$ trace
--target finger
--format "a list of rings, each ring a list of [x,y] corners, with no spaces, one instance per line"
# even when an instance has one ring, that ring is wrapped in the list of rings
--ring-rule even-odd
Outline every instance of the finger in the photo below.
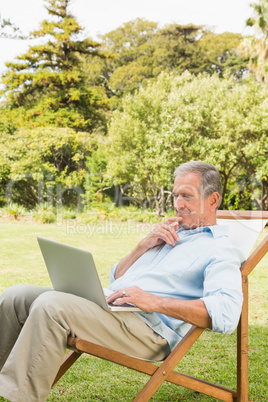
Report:
[[[162,231],[158,233],[158,237],[166,243],[171,244],[169,245],[175,246],[175,240],[177,240],[171,232],[167,230],[166,231],[162,230]]]
[[[174,217],[170,218],[173,221],[169,222],[169,225],[168,225],[171,230],[175,233],[177,232],[177,231],[180,227],[179,223],[182,221],[182,217]],[[174,236],[177,238],[177,235]]]
[[[176,231],[178,230],[180,226],[179,224],[182,220],[182,218],[180,217],[173,217],[159,224],[161,226],[168,228],[172,228]]]
[[[119,289],[121,290],[118,290],[114,292],[111,294],[106,298],[107,302],[112,302],[119,298],[123,296],[123,290]]]
[[[169,218],[162,223],[170,225],[178,223],[182,220],[182,217],[171,217]]]
[[[179,239],[177,235],[178,234],[174,234],[170,232],[168,234],[167,232],[167,236],[168,240],[167,243],[173,246],[174,248],[176,244],[175,242],[180,240]]]
[[[170,231],[174,230],[175,225],[176,226],[180,226],[179,225],[178,223],[169,224],[165,222],[163,222],[158,224],[154,227],[153,232],[157,233],[163,231]]]
[[[180,240],[176,232],[179,228],[179,222],[181,221],[181,217],[171,217],[169,218],[163,222],[156,224],[152,231],[147,237],[148,241],[150,241],[152,245],[151,247],[158,245],[160,245],[163,243],[167,243],[173,246],[175,246],[175,241],[179,241]]]
[[[176,230],[177,230],[177,227],[164,224],[161,224],[161,225],[155,228],[154,230],[157,235],[166,242],[170,244],[175,245],[175,241],[179,241],[180,240]]]

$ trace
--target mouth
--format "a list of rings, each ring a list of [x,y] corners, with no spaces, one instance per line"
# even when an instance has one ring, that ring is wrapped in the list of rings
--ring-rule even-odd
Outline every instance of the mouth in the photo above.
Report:
[[[176,210],[176,212],[177,212],[179,216],[187,215],[191,215],[192,212],[190,211],[184,211]]]

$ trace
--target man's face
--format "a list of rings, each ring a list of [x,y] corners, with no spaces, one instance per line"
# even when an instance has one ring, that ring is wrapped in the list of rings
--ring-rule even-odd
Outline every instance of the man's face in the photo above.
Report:
[[[185,229],[193,229],[200,226],[212,225],[215,224],[214,218],[211,213],[210,206],[211,197],[203,198],[200,192],[199,186],[200,182],[200,175],[197,173],[189,173],[177,176],[175,180],[172,194],[174,198],[174,207],[177,217],[181,217],[182,219],[179,225]]]

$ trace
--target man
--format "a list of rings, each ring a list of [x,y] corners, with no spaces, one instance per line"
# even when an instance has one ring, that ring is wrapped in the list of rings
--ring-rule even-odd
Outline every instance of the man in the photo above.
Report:
[[[31,286],[17,286],[6,290],[0,298],[0,394],[13,402],[46,401],[51,385],[65,354],[67,335],[77,336],[124,353],[146,359],[163,360],[186,333],[192,324],[224,333],[230,333],[237,327],[242,305],[242,297],[240,267],[242,260],[239,250],[233,248],[224,227],[216,225],[216,211],[221,199],[221,186],[219,173],[214,166],[196,160],[182,165],[176,169],[173,193],[176,216],[156,225],[154,230],[126,257],[111,269],[110,288],[115,291],[107,299],[117,305],[127,301],[141,308],[142,312],[106,312],[93,303],[73,295],[57,292],[50,289]]]

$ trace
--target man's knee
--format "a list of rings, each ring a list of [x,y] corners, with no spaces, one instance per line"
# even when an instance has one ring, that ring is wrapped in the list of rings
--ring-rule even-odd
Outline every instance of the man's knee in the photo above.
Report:
[[[36,297],[37,297],[44,292],[45,292],[52,289],[46,287],[36,286],[24,284],[19,284],[10,287],[4,290],[0,296],[1,298],[14,300],[13,299],[23,300],[27,300],[34,301]]]
[[[49,288],[45,288],[37,286],[26,285],[18,284],[20,285],[15,285],[11,287],[4,290],[0,296],[0,302],[1,308],[7,311],[12,311],[12,310],[16,311],[18,315],[22,314],[23,317],[27,316],[29,312],[31,306],[35,299],[39,297],[40,294],[49,290]]]
[[[59,318],[65,316],[66,312],[66,307],[65,302],[66,294],[53,290],[45,292],[38,296],[33,303],[31,307],[31,314],[37,314],[37,316],[41,316],[42,314],[48,317],[48,319],[52,319],[58,321]]]
[[[2,303],[11,304],[18,303],[23,303],[29,298],[31,291],[31,286],[27,285],[15,285],[13,286],[8,288],[4,290],[0,296],[0,299]]]
[[[67,293],[51,290],[51,291],[44,293],[37,298],[31,306],[30,315],[32,319],[40,322],[43,321],[44,325],[51,326],[55,324],[59,325],[68,332],[72,329],[83,328],[85,324],[85,316],[87,322],[95,323],[99,321],[104,322],[99,318],[101,312],[105,313],[98,305],[85,299]]]

